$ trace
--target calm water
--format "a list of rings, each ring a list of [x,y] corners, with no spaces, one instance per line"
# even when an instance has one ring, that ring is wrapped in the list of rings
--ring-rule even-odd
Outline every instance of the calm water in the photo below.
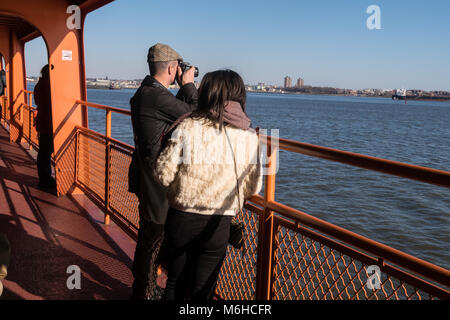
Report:
[[[446,268],[450,270],[450,191],[447,189],[297,154],[281,151],[276,184],[276,200],[320,218]],[[450,167],[450,103],[411,101],[407,104],[389,99],[377,98],[295,95],[288,95],[249,93],[248,97],[247,110],[255,126],[268,129],[279,129],[280,137],[333,148],[449,171]],[[94,102],[128,109],[133,90],[88,90],[88,100]],[[132,145],[132,131],[129,117],[113,114],[112,136]],[[96,110],[89,110],[89,124],[91,129],[104,133],[105,112]]]

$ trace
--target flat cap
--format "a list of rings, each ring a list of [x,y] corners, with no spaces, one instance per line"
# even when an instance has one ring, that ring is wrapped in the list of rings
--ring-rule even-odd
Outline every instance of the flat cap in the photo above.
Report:
[[[181,56],[173,49],[168,45],[160,43],[158,43],[149,48],[147,59],[148,62],[162,62],[166,61],[183,60]]]

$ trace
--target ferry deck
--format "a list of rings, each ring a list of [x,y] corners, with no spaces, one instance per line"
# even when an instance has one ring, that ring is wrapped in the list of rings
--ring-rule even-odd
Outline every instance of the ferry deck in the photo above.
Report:
[[[7,76],[6,94],[0,98],[1,110],[0,143],[0,230],[10,239],[12,256],[1,299],[130,299],[132,279],[131,269],[138,227],[137,197],[128,192],[127,175],[133,147],[111,137],[112,112],[130,116],[130,111],[87,101],[83,32],[86,15],[113,0],[78,0],[70,2],[80,9],[80,28],[68,28],[67,0],[3,0],[0,5],[0,59]],[[412,165],[280,138],[260,135],[261,142],[266,145],[267,160],[263,194],[248,200],[238,217],[246,226],[245,251],[239,251],[229,246],[216,289],[216,299],[269,300],[320,300],[375,299],[386,300],[425,299],[450,299],[450,271],[275,201],[277,156],[279,149],[439,186],[446,192],[450,186],[450,172]],[[53,156],[56,190],[44,191],[38,188],[36,152],[39,148],[38,137],[33,122],[34,110],[32,92],[26,88],[25,43],[41,36],[46,43],[50,68],[51,96],[53,108],[52,115],[55,151]],[[93,108],[105,111],[105,135],[88,129],[88,111]],[[82,289],[67,289],[68,266],[78,266],[82,273]],[[376,287],[368,286],[369,277],[377,283]],[[381,273],[369,272],[375,266]]]

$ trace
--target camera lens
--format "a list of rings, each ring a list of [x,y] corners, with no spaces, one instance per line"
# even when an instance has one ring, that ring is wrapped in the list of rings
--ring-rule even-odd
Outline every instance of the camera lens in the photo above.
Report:
[[[183,73],[187,70],[188,70],[193,66],[190,63],[186,62],[181,62],[180,60],[179,65]],[[195,67],[194,77],[198,77],[199,73],[199,71],[198,67]]]

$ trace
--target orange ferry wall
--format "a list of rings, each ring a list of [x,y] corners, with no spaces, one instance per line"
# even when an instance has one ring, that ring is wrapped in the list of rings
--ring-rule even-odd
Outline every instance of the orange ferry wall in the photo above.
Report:
[[[2,65],[2,69],[4,69],[6,73],[6,84],[7,86],[5,94],[9,99],[10,93],[9,94],[10,81],[10,72],[9,74],[10,67],[9,63],[10,59],[10,54],[9,43],[8,38],[9,40],[9,29],[0,27],[0,55],[4,60],[4,65]]]
[[[22,138],[22,132],[21,128],[22,114],[21,106],[25,101],[25,95],[21,92],[26,89],[26,78],[24,52],[24,43],[18,40],[14,32],[10,32],[11,64],[11,70],[14,72],[10,72],[10,87],[9,85],[10,101],[11,118],[10,127],[10,140],[21,143]]]
[[[35,27],[41,34],[46,44],[49,58],[52,107],[52,115],[55,152],[55,165],[58,193],[65,194],[69,188],[61,186],[61,181],[66,179],[58,179],[60,174],[75,169],[68,167],[63,167],[58,160],[64,152],[64,147],[71,144],[71,136],[76,126],[87,126],[87,113],[86,108],[75,104],[75,100],[86,100],[85,72],[83,38],[83,29],[86,12],[82,12],[81,29],[68,30],[66,22],[70,15],[66,12],[68,3],[60,0],[2,0],[0,6],[0,14],[19,17]],[[16,113],[21,103],[25,102],[22,90],[26,89],[26,76],[24,56],[24,46],[25,42],[34,38],[26,39],[17,39],[16,35],[5,26],[0,26],[0,52],[4,53],[9,71],[9,79],[11,84],[8,89],[9,95],[12,99],[12,111]],[[72,51],[72,61],[62,59],[62,50]],[[15,141],[20,140],[20,131],[12,130],[11,139]],[[90,5],[94,4],[106,3],[111,1],[89,1]],[[11,61],[11,67],[8,66],[8,61]]]

